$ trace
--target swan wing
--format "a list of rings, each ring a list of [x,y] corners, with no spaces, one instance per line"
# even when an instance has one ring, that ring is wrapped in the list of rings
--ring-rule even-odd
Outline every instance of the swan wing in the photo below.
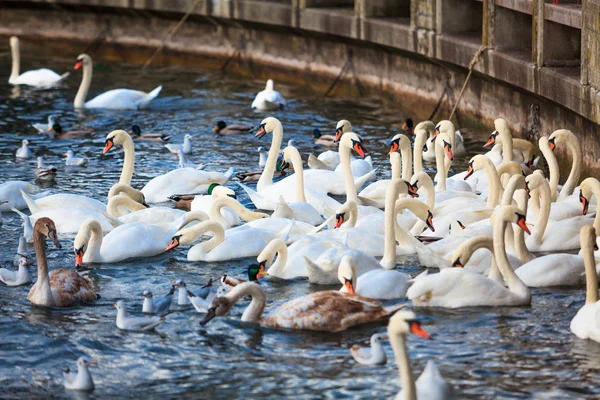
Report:
[[[84,104],[86,108],[124,109],[136,109],[147,104],[156,97],[162,88],[160,86],[149,94],[141,91],[129,89],[115,89],[102,93]]]
[[[33,70],[22,73],[13,84],[19,84],[32,86],[39,87],[46,87],[51,86],[57,83],[63,79],[64,77],[51,70],[46,68],[41,69]]]
[[[69,307],[77,304],[94,302],[98,297],[93,289],[89,280],[79,275],[76,271],[66,268],[62,268],[51,271],[49,275],[50,281],[50,286],[56,307]]]

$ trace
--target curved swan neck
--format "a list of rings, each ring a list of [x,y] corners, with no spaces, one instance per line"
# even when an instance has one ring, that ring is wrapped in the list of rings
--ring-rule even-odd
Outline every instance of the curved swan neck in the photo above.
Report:
[[[247,296],[251,296],[251,301],[243,313],[241,319],[242,321],[255,323],[260,322],[261,317],[265,307],[266,301],[266,295],[258,284],[251,282],[245,282],[233,288],[226,296],[231,302],[236,303],[241,298]]]
[[[513,155],[513,148],[512,135],[508,127],[504,126],[499,129],[499,133],[502,145],[503,162],[508,162],[512,161]]]
[[[396,227],[397,223],[396,216],[396,200],[398,196],[399,189],[402,185],[406,186],[402,180],[397,179],[391,181],[387,188],[385,200],[385,208],[384,212],[385,224],[384,249],[384,255],[380,263],[385,269],[393,269],[396,264]]]
[[[85,238],[84,241],[87,245],[87,247],[84,256],[86,262],[92,262],[101,260],[100,250],[102,245],[103,239],[103,233],[101,225],[98,221],[94,220],[89,220],[84,222],[80,228],[80,230]],[[77,236],[75,241],[77,243]]]
[[[525,237],[525,233],[522,229],[518,228],[513,230],[513,243],[516,254],[520,261],[524,263],[528,262],[536,258],[529,250],[526,245]],[[523,210],[527,210],[528,204],[528,195],[524,189],[521,189],[515,192],[517,206]]]
[[[509,223],[500,218],[496,218],[493,228],[493,236],[494,254],[499,270],[504,277],[510,291],[519,296],[525,299],[530,299],[531,295],[527,286],[521,281],[512,268],[509,263],[505,248],[505,242],[504,233],[508,224]]]
[[[551,195],[551,201],[556,201],[558,194],[558,185],[560,178],[560,171],[556,157],[551,149],[550,149],[548,141],[548,137],[543,136],[538,140],[539,147],[545,160],[548,167],[549,173],[549,183]]]
[[[303,165],[301,157],[298,151],[295,147],[288,146],[287,154],[288,154],[292,163],[294,170],[294,174],[296,178],[296,201],[301,202],[306,202],[304,183],[304,176]]]
[[[566,182],[563,186],[559,195],[561,199],[572,194],[578,183],[582,170],[582,160],[583,156],[582,151],[581,144],[574,134],[569,131],[566,137],[567,146],[571,152],[572,160],[572,166]]]
[[[549,219],[551,208],[551,197],[550,188],[546,180],[542,179],[540,184],[537,188],[539,192],[539,196],[540,208],[539,212],[537,216],[535,233],[537,240],[541,243],[544,237],[545,231],[547,227]]]
[[[278,120],[275,127],[272,133],[272,139],[271,146],[269,150],[266,164],[257,184],[257,191],[261,192],[260,191],[273,184],[273,175],[275,171],[280,149],[283,136],[283,128],[280,122]]]
[[[501,185],[499,177],[496,169],[493,163],[486,157],[489,162],[485,162],[484,169],[488,178],[489,186],[487,202],[487,208],[495,208],[497,205],[500,198],[500,193]]]
[[[83,63],[83,69],[82,80],[75,98],[74,101],[74,108],[81,108],[85,107],[85,100],[87,96],[92,79],[93,73],[93,64],[92,59],[88,57]]]
[[[268,273],[275,275],[282,275],[284,270],[287,263],[288,255],[288,250],[286,244],[281,239],[277,238],[271,241],[263,250],[257,257],[257,261],[265,261],[265,265],[269,267]],[[276,256],[277,258],[273,264],[273,261]]]
[[[203,249],[207,254],[225,240],[225,233],[222,225],[216,221],[208,220],[210,221],[205,221],[191,227],[180,230],[179,232],[182,236],[185,235],[190,237],[192,239],[187,243],[190,243],[196,240],[206,233],[211,232],[213,233],[213,237],[207,241],[202,243]]]
[[[15,37],[11,37],[10,41],[12,64],[11,74],[9,79],[9,83],[15,80],[19,77],[20,71],[20,57],[19,40]]]
[[[48,269],[45,246],[45,235],[35,229],[33,234],[34,236],[34,247],[36,256],[38,272],[38,279],[36,285],[36,291],[40,291],[42,298],[46,299],[46,302],[51,302],[45,305],[53,305],[54,301],[51,290]]]
[[[119,195],[111,198],[107,205],[107,213],[110,215],[118,218],[129,213],[146,209],[146,207],[135,201],[125,195]],[[124,208],[127,212],[122,212]]]
[[[585,304],[592,304],[598,302],[598,281],[596,268],[596,264],[593,247],[584,246],[582,242],[582,250],[584,262],[586,278],[586,299]],[[595,243],[595,237],[594,240]]]
[[[411,183],[418,181],[418,186],[424,190],[426,198],[425,202],[431,211],[433,212],[435,207],[435,189],[433,183],[430,176],[426,172],[420,171],[422,172],[415,172],[412,178]]]
[[[135,157],[135,151],[133,141],[127,133],[127,137],[123,140],[122,146],[124,151],[124,162],[122,171],[119,182],[121,184],[125,184],[130,185],[133,174],[134,169]]]
[[[435,155],[436,163],[436,173],[435,177],[436,181],[436,191],[446,191],[446,186],[447,174],[445,164],[445,155],[442,147],[437,144],[438,143],[433,143]]]
[[[413,162],[414,174],[421,172],[423,172],[422,155],[422,149],[426,142],[427,138],[427,130],[423,129],[415,129],[415,136],[413,156]]]
[[[264,217],[267,214],[250,211],[239,202],[231,197],[225,196],[213,197],[213,200],[210,212],[211,219],[218,222],[223,226],[227,223],[221,212],[222,207],[227,207],[229,208],[242,219],[247,222]]]
[[[356,203],[357,202],[351,201],[350,200],[345,203],[340,211],[344,212],[349,214],[348,218],[343,225],[345,227],[355,227],[358,217],[358,207]]]
[[[407,180],[405,181],[410,181],[412,174],[412,149],[410,145],[410,141],[407,137],[406,139],[402,138],[400,148],[402,159],[402,179]]]
[[[402,390],[402,400],[417,400],[416,393],[416,388],[413,376],[412,368],[411,368],[406,347],[405,339],[405,334],[401,333],[392,333],[388,327],[388,336],[394,352],[396,361],[398,367]]]

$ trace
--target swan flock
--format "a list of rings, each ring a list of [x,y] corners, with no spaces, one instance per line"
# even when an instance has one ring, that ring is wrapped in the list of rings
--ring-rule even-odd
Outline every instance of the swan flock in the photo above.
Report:
[[[481,154],[473,155],[465,166],[455,165],[470,139],[456,130],[452,121],[405,123],[405,131],[390,136],[386,153],[390,173],[376,169],[368,152],[369,132],[358,133],[349,120],[341,119],[326,136],[317,129],[309,131],[315,146],[323,146],[324,151],[305,160],[292,141],[286,144],[282,120],[269,115],[252,127],[218,122],[213,130],[216,135],[246,135],[246,140],[267,138],[272,143],[259,147],[259,170],[239,176],[234,170],[212,171],[209,163],[197,165],[186,160],[197,141],[188,133],[178,145],[165,135],[144,134],[136,124],[129,131],[117,128],[106,134],[96,156],[122,151],[123,164],[120,176],[102,201],[80,194],[43,191],[23,180],[0,183],[0,212],[12,213],[24,226],[13,268],[0,268],[0,282],[6,289],[29,285],[28,299],[34,306],[50,308],[85,307],[102,299],[114,302],[116,327],[123,331],[147,332],[168,324],[173,297],[177,306],[203,314],[196,323],[209,329],[214,318],[225,317],[273,329],[336,332],[369,323],[371,348],[350,347],[347,358],[366,365],[381,365],[387,362],[384,342],[389,341],[399,373],[398,399],[461,399],[460,391],[442,376],[445,368],[430,360],[417,380],[413,376],[407,340],[411,334],[425,341],[433,339],[416,313],[425,308],[450,309],[530,306],[536,294],[531,288],[560,287],[581,293],[582,308],[566,307],[564,311],[573,317],[568,330],[579,340],[600,341],[598,283],[600,215],[597,211],[600,182],[594,177],[583,178],[583,151],[577,134],[563,128],[550,133],[535,144],[513,137],[508,121],[498,117]],[[128,262],[129,268],[143,267],[146,258],[171,257],[176,248],[184,248],[187,262],[200,269],[207,263],[246,264],[247,277],[222,276],[220,288],[212,294],[212,280],[195,294],[182,281],[172,282],[165,295],[145,290],[134,315],[130,300],[105,295],[98,272],[102,265]],[[90,55],[80,54],[74,67],[83,71],[81,84],[74,100],[74,108],[135,110],[148,107],[160,94],[162,85],[147,93],[130,89],[113,89],[88,99],[94,67]],[[136,169],[136,142],[141,139],[179,156],[179,166],[151,177],[141,188],[131,185]],[[12,61],[10,85],[28,85],[46,90],[61,84],[70,74],[60,75],[46,68],[20,73],[20,49],[17,37],[10,38]],[[268,302],[272,283],[291,285],[297,279],[308,280],[315,288],[274,308]],[[269,79],[250,107],[258,112],[278,112],[286,107],[286,101]],[[80,357],[77,374],[67,371],[64,376],[66,389],[90,391],[96,387],[87,366],[96,364]],[[14,155],[19,160],[33,159],[35,150],[25,138]],[[96,157],[78,157],[68,149],[66,165],[83,168]],[[425,271],[416,275],[400,261],[400,256],[412,256]],[[37,176],[52,179],[57,173],[39,157]],[[47,123],[35,125],[40,135],[56,129],[57,118],[50,116]],[[558,158],[570,155],[571,167],[562,181]],[[47,257],[47,252],[67,247],[72,256]],[[37,276],[28,272],[35,257]],[[388,323],[385,331],[372,324],[382,321]],[[445,326],[431,327],[442,336]],[[423,164],[435,165],[433,175]],[[76,138],[86,140],[88,132]]]

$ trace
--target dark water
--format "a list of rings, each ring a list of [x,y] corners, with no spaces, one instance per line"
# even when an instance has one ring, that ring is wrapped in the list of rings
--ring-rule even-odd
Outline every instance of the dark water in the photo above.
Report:
[[[239,322],[242,306],[235,308],[233,317],[216,319],[204,328],[198,324],[202,316],[189,309],[173,306],[166,322],[154,333],[130,333],[117,330],[113,302],[124,298],[131,312],[141,312],[141,290],[148,288],[156,294],[167,292],[172,281],[182,277],[192,288],[224,273],[242,276],[251,260],[207,264],[186,262],[187,247],[159,257],[103,266],[90,273],[103,298],[95,305],[66,310],[34,309],[25,298],[30,287],[10,288],[0,286],[0,398],[68,398],[77,396],[63,389],[61,370],[74,366],[76,358],[84,354],[99,362],[92,370],[97,389],[90,397],[105,398],[173,398],[185,395],[200,398],[284,398],[390,398],[398,391],[398,373],[392,358],[386,366],[370,367],[355,364],[347,349],[350,345],[367,340],[372,333],[385,330],[385,324],[361,327],[337,334],[275,331]],[[257,162],[256,146],[269,144],[246,135],[218,138],[209,130],[216,120],[257,125],[266,115],[248,110],[254,94],[265,84],[211,72],[158,66],[142,77],[139,67],[103,63],[96,69],[90,95],[115,87],[130,87],[148,91],[161,83],[165,87],[159,99],[146,111],[73,111],[72,103],[81,75],[73,74],[61,89],[42,91],[8,87],[9,61],[5,56],[0,62],[0,180],[35,180],[35,160],[15,161],[14,153],[23,138],[30,139],[35,155],[44,155],[48,163],[60,169],[52,192],[81,193],[103,201],[110,186],[118,180],[122,163],[120,151],[101,156],[105,135],[114,129],[125,129],[137,122],[145,132],[172,134],[174,143],[180,143],[187,132],[195,135],[193,161],[214,163],[210,168],[223,171],[231,165],[241,170],[255,169]],[[418,311],[434,341],[411,337],[408,342],[413,369],[419,374],[428,359],[434,359],[461,398],[598,398],[600,345],[575,338],[568,330],[570,320],[584,301],[583,290],[533,290],[532,307],[514,308]],[[365,139],[365,145],[379,167],[386,167],[386,140],[396,133],[407,113],[377,99],[327,98],[300,87],[277,86],[289,100],[288,110],[275,114],[284,124],[285,139],[295,138],[303,155],[315,150],[309,134],[315,126],[331,134],[338,119],[349,118]],[[177,161],[160,143],[137,142],[134,184],[140,187],[152,177],[176,167]],[[29,124],[44,121],[49,114],[59,114],[65,128],[90,127],[98,131],[94,139],[53,141],[35,133]],[[321,289],[301,281],[271,281],[264,282],[269,301],[267,312],[287,300]],[[8,212],[0,231],[0,261],[12,265],[21,219]],[[73,266],[72,239],[62,238],[63,250],[49,246],[49,268]],[[61,155],[70,148],[90,159],[86,168],[66,170]],[[61,73],[72,66],[72,60],[47,61],[24,59],[25,69],[47,64]],[[421,268],[409,260],[398,267],[415,275]],[[466,136],[471,154],[480,149],[481,142]],[[455,164],[464,168],[467,155]],[[380,168],[380,177],[389,174]]]

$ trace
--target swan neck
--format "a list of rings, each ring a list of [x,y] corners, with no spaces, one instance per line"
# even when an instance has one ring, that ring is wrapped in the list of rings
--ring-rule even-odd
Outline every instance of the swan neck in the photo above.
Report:
[[[292,152],[291,157],[292,164],[294,168],[294,174],[296,178],[296,201],[301,202],[306,202],[304,182],[304,177],[303,164],[300,155],[297,150]]]
[[[19,43],[20,42],[16,41],[15,42],[11,41],[11,51],[12,65],[11,74],[9,80],[9,81],[13,81],[17,79],[19,77],[20,69],[20,54]]]
[[[515,251],[517,256],[521,262],[526,263],[536,258],[529,250],[527,247],[525,239],[525,233],[522,229],[518,228],[513,230],[513,243]],[[516,202],[518,207],[523,210],[527,210],[528,204],[528,196],[525,190],[519,190],[516,194]]]
[[[400,161],[401,155],[396,152],[394,152],[390,154],[390,156],[391,174],[391,180],[400,179],[402,174],[401,167],[401,159]]]
[[[500,197],[501,185],[499,177],[496,168],[491,161],[485,163],[485,171],[488,178],[489,186],[487,202],[487,208],[495,208],[499,201]]]
[[[356,186],[354,181],[354,177],[352,171],[350,158],[351,154],[351,150],[348,146],[340,145],[339,148],[340,162],[344,180],[345,184],[346,194],[346,201],[353,201],[359,204],[359,201]]]
[[[246,222],[261,218],[265,215],[264,214],[255,212],[249,210],[236,200],[226,196],[213,197],[213,202],[210,211],[210,216],[212,220],[216,221],[224,226],[228,223],[221,212],[222,208],[226,207],[230,208],[233,212]]]
[[[446,171],[444,157],[445,159],[443,148],[435,142],[433,144],[434,148],[436,163],[436,190],[439,191],[445,191],[446,189],[447,172]]]
[[[558,185],[560,178],[560,169],[555,155],[549,147],[547,137],[542,137],[539,142],[539,147],[545,159],[549,172],[549,183],[551,195],[552,196],[551,201],[556,201],[558,194]]]
[[[45,236],[36,229],[34,232],[34,247],[36,256],[38,272],[38,279],[36,285],[36,291],[40,292],[40,297],[45,299],[51,302],[45,305],[53,305],[54,301],[51,290],[45,246]]]
[[[260,191],[273,184],[273,177],[275,170],[283,136],[283,129],[280,123],[275,128],[272,133],[272,139],[271,146],[269,150],[266,164],[257,184],[257,191],[261,192]]]
[[[410,181],[412,174],[412,150],[409,143],[404,141],[401,141],[407,144],[401,147],[402,163],[402,179],[407,180],[405,181]]]
[[[427,137],[426,131],[419,131],[421,130],[415,132],[416,137],[415,138],[413,156],[413,162],[414,174],[421,172],[423,172],[422,153],[423,146],[425,145]]]
[[[535,233],[537,240],[541,243],[544,237],[545,231],[547,227],[549,219],[551,208],[551,197],[550,188],[544,179],[542,184],[538,187],[539,195],[540,207],[539,212],[537,216],[536,223],[536,229]]]
[[[384,254],[380,264],[387,269],[391,269],[395,267],[396,261],[396,227],[397,223],[396,216],[397,215],[396,208],[396,200],[398,196],[398,187],[402,181],[400,180],[392,180],[388,186],[386,191],[384,215],[385,222],[384,239]]]
[[[90,59],[83,63],[83,69],[82,80],[75,98],[74,103],[74,108],[85,108],[85,100],[87,96],[92,79],[93,73],[93,69],[92,60]]]
[[[592,304],[598,302],[598,281],[596,267],[596,263],[594,255],[593,248],[583,248],[582,250],[584,261],[585,270],[586,278],[586,300],[585,304]]]
[[[576,138],[573,134],[567,136],[571,139],[567,143],[569,149],[570,149],[572,157],[572,164],[570,172],[568,176],[567,180],[562,188],[560,193],[560,197],[563,198],[572,194],[575,188],[578,183],[582,170],[582,151],[580,142]]]
[[[270,257],[271,262],[275,256],[277,257],[274,263],[269,267],[275,271],[283,271],[287,263],[288,255],[288,250],[286,245],[282,242],[276,242],[279,244]]]
[[[501,130],[502,141],[503,162],[508,162],[512,161],[513,155],[513,144],[512,135],[506,127]]]
[[[233,288],[230,293],[225,296],[234,303],[243,297],[247,296],[251,296],[251,301],[245,310],[242,315],[241,320],[245,322],[259,323],[266,303],[266,296],[260,286],[255,283],[246,282]]]
[[[411,368],[406,347],[405,336],[403,333],[396,333],[394,334],[389,334],[390,341],[395,355],[396,363],[398,367],[402,390],[402,400],[417,400],[416,393],[416,387],[413,376],[412,368]]]
[[[115,196],[110,199],[107,205],[107,213],[112,216],[118,218],[122,216],[133,212],[142,210],[147,208],[125,195],[118,195],[120,196]]]
[[[494,256],[500,272],[505,279],[509,290],[514,294],[526,300],[530,300],[531,296],[528,288],[515,273],[510,264],[506,253],[504,233],[508,223],[498,218],[493,227],[493,238]]]
[[[130,185],[133,174],[134,169],[135,157],[135,153],[133,141],[129,136],[126,139],[122,144],[124,152],[124,162],[122,172],[120,178],[119,183],[122,184]]]

